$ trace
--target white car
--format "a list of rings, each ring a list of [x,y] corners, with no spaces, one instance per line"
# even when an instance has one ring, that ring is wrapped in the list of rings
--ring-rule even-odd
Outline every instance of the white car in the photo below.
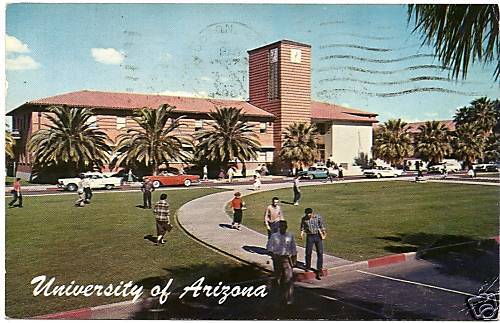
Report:
[[[110,177],[101,173],[97,172],[88,172],[82,174],[89,179],[90,185],[92,189],[104,188],[109,190],[120,186],[122,182],[122,179],[117,177]],[[78,188],[78,186],[82,179],[78,177],[73,178],[66,178],[58,179],[58,187],[70,191],[76,191]]]
[[[402,175],[403,171],[400,169],[396,169],[392,167],[382,166],[375,166],[374,168],[370,169],[364,169],[363,174],[367,177],[374,177],[378,178],[387,177],[397,177]]]
[[[462,168],[459,162],[455,160],[449,159],[451,160],[444,160],[439,164],[433,165],[428,167],[428,171],[431,173],[444,173],[444,165],[446,165],[446,170],[449,172],[457,172],[461,171]]]

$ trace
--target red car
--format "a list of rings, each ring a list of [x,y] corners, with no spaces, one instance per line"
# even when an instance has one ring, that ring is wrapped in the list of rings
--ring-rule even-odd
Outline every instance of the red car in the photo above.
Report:
[[[183,185],[187,187],[191,185],[194,182],[199,182],[201,176],[195,175],[180,175],[167,172],[159,175],[153,176],[155,175],[143,177],[151,180],[154,187],[157,188],[161,186],[170,186]]]

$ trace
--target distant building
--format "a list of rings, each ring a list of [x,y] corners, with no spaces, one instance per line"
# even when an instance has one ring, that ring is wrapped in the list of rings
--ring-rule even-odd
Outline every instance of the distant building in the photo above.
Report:
[[[31,157],[26,150],[26,144],[33,133],[42,128],[47,122],[47,107],[54,105],[65,105],[78,108],[92,108],[95,114],[95,126],[106,132],[113,141],[128,128],[137,126],[131,118],[134,110],[144,107],[157,108],[162,104],[175,105],[177,114],[187,116],[184,121],[187,125],[181,132],[191,134],[206,127],[210,122],[208,113],[222,107],[236,107],[242,109],[250,124],[254,125],[261,144],[258,160],[246,161],[249,173],[260,163],[279,163],[279,155],[286,127],[295,122],[310,122],[316,124],[320,132],[319,148],[321,160],[330,159],[348,168],[360,153],[365,153],[371,156],[372,136],[372,125],[377,122],[377,114],[344,107],[329,103],[311,101],[311,45],[283,40],[254,49],[249,50],[249,101],[244,101],[204,98],[196,98],[148,94],[120,93],[83,90],[30,101],[7,113],[13,118],[13,129],[19,131],[21,138],[18,142],[16,154],[18,176],[29,177],[31,172]],[[177,165],[173,160],[172,165]]]

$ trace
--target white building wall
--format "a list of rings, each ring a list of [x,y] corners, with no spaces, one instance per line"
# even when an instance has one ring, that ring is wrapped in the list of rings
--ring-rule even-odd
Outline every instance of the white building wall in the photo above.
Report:
[[[333,157],[333,161],[337,163],[345,163],[351,166],[357,156],[362,152],[366,154],[371,158],[372,136],[372,124],[364,124],[344,122],[334,122],[331,127],[331,135],[332,146],[331,154]]]

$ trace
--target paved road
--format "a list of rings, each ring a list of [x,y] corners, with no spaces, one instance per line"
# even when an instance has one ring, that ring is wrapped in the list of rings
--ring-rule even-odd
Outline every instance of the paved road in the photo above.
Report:
[[[215,298],[198,297],[179,300],[173,296],[157,315],[163,319],[269,319],[285,319],[372,320],[473,320],[466,303],[468,298],[489,287],[490,292],[498,292],[498,273],[498,245],[493,239],[482,243],[454,247],[421,254],[419,259],[409,261],[399,264],[370,269],[333,273],[319,282],[314,280],[308,283],[297,283],[295,291],[295,304],[291,306],[279,306],[274,293],[270,293],[266,298],[230,298],[220,306]],[[151,318],[153,314],[146,309],[130,315],[136,318]],[[249,285],[258,286],[264,282],[255,282]]]

